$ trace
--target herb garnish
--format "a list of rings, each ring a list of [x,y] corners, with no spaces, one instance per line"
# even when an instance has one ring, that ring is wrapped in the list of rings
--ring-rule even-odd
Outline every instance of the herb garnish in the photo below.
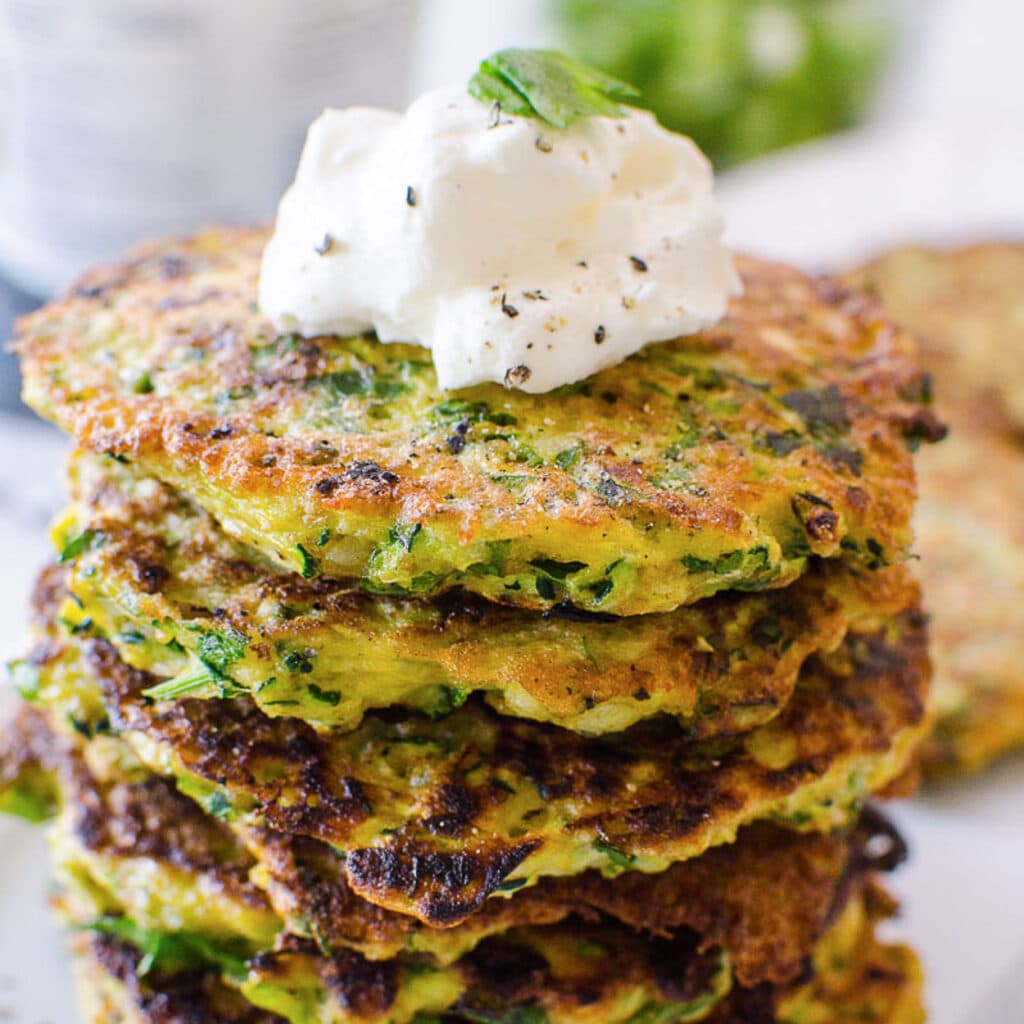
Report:
[[[593,849],[606,855],[613,865],[619,868],[624,869],[628,868],[636,861],[636,856],[622,851],[600,838],[595,838],[592,842]]]
[[[73,560],[86,551],[91,551],[101,546],[105,540],[105,534],[99,530],[88,528],[63,545],[59,555],[58,564],[63,565]]]
[[[470,94],[481,101],[497,105],[500,112],[518,116],[535,118],[563,130],[578,119],[589,116],[622,117],[624,112],[620,104],[638,98],[639,92],[631,86],[578,62],[557,50],[504,49],[483,60],[467,86]]]
[[[249,973],[246,965],[247,953],[243,943],[238,941],[214,941],[196,933],[184,932],[164,932],[145,928],[127,918],[110,916],[100,918],[85,926],[86,930],[113,937],[136,948],[141,957],[135,969],[136,975],[141,979],[155,970],[164,973],[213,966],[229,977],[241,981]]]

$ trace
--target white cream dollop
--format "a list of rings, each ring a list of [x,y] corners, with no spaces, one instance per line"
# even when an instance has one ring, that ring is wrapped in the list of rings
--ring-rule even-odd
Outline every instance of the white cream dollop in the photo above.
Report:
[[[560,131],[532,119],[505,116],[460,90],[443,90],[421,96],[404,115],[365,107],[327,111],[311,126],[294,183],[280,203],[275,231],[264,253],[259,296],[261,309],[283,333],[348,335],[374,329],[381,342],[413,341],[431,349],[440,387],[450,390],[489,381],[543,393],[618,363],[647,344],[698,331],[718,321],[741,285],[722,239],[723,221],[713,193],[711,165],[690,139],[665,130],[646,112],[627,109],[623,118],[587,117]]]

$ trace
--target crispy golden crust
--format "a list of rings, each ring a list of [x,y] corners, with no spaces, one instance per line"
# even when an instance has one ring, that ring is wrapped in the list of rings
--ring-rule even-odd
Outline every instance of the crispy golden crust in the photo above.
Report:
[[[109,644],[80,633],[59,645],[52,635],[36,659],[47,690],[103,688],[112,726],[124,733],[153,771],[178,777],[191,795],[248,823],[328,842],[344,850],[347,885],[369,901],[437,925],[456,925],[481,907],[487,896],[546,876],[573,875],[593,866],[614,874],[623,867],[655,872],[733,838],[738,827],[761,818],[779,817],[824,830],[845,822],[850,807],[900,773],[925,722],[924,704],[929,671],[921,616],[909,611],[881,633],[851,637],[837,654],[811,660],[787,709],[770,724],[730,742],[693,743],[671,723],[652,722],[613,737],[587,739],[554,727],[501,718],[473,701],[442,720],[392,714],[368,716],[358,730],[342,736],[319,735],[299,720],[268,719],[247,701],[191,701],[154,705],[141,696],[154,680],[122,662]],[[81,651],[85,665],[67,653]]]
[[[1024,428],[1024,298],[1024,246],[990,245],[949,252],[899,249],[854,276],[877,289],[896,315],[922,334],[925,358],[935,377],[940,413],[953,427],[948,442],[922,454],[919,464],[920,499],[916,521],[921,580],[930,617],[936,675],[934,696],[938,715],[936,732],[922,750],[925,769],[934,775],[977,770],[1007,751],[1024,744],[1024,522],[1024,449],[1019,432]]]
[[[894,915],[898,906],[881,887],[871,884],[860,900],[853,902],[831,933],[820,944],[811,962],[811,977],[806,985],[775,996],[763,986],[751,990],[739,989],[710,1015],[708,1024],[838,1024],[857,1021],[861,1024],[924,1024],[923,981],[921,965],[910,947],[880,943],[876,933],[878,923]]]
[[[64,833],[55,844],[66,867],[77,867],[87,874],[103,866],[95,883],[113,888],[112,896],[137,915],[142,907],[162,898],[173,905],[175,893],[136,892],[129,882],[130,872],[120,871],[125,862],[148,862],[148,885],[158,885],[153,869],[158,865],[170,869],[166,877],[180,877],[194,902],[196,892],[209,904],[216,900],[240,907],[233,924],[245,918],[257,922],[258,938],[271,938],[279,925],[264,896],[252,886],[248,875],[256,863],[243,844],[223,823],[207,815],[165,779],[147,775],[124,779],[117,776],[102,781],[93,774],[76,745],[54,738],[60,752],[58,766],[64,810],[57,834]],[[186,912],[172,907],[181,919]]]
[[[266,715],[298,717],[320,728],[354,729],[367,710],[399,703],[432,712],[448,710],[479,688],[498,712],[546,721],[589,734],[620,732],[642,719],[670,713],[696,738],[735,733],[771,720],[790,698],[801,666],[811,652],[835,650],[852,620],[862,630],[906,608],[917,596],[905,567],[856,573],[839,563],[816,563],[792,586],[759,594],[723,594],[667,614],[617,619],[556,610],[543,617],[456,592],[428,602],[372,596],[330,579],[309,580],[270,569],[251,551],[228,538],[207,514],[169,488],[108,460],[79,454],[69,466],[73,506],[57,527],[60,547],[90,538],[71,562],[69,586],[76,599],[62,611],[67,620],[94,622],[111,640],[127,663],[159,675],[186,679],[185,695],[212,697],[233,689],[248,694]],[[215,661],[215,674],[203,674],[203,664]]]
[[[288,568],[360,578],[375,591],[431,594],[459,585],[493,599],[545,609],[561,602],[623,614],[665,611],[725,589],[762,588],[794,580],[810,553],[875,565],[899,561],[908,544],[914,487],[908,440],[942,432],[920,403],[922,389],[909,337],[893,327],[868,300],[781,266],[742,260],[746,291],[720,325],[700,335],[657,345],[577,386],[539,397],[490,385],[452,394],[438,392],[425,350],[364,339],[278,339],[253,310],[263,233],[215,229],[186,242],[158,246],[123,264],[87,275],[67,298],[21,321],[17,346],[25,370],[26,400],[95,452],[114,452],[192,495],[231,531]]]
[[[800,975],[811,950],[868,870],[892,870],[906,852],[898,836],[877,812],[868,811],[853,833],[804,834],[762,823],[741,831],[736,841],[653,876],[631,871],[609,880],[593,870],[573,879],[546,879],[508,900],[491,900],[459,927],[439,933],[408,917],[371,906],[352,893],[338,867],[336,852],[314,840],[289,838],[262,831],[248,836],[261,864],[260,876],[276,909],[286,920],[305,922],[322,950],[350,947],[373,959],[407,950],[428,951],[443,960],[467,945],[515,927],[554,924],[574,916],[593,923],[603,917],[666,940],[684,927],[700,935],[700,951],[725,948],[738,980],[744,985],[791,983]]]

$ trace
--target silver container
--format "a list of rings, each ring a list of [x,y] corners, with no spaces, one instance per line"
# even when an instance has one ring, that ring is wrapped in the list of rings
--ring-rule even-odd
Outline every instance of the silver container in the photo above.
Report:
[[[116,257],[144,237],[187,231],[204,223],[270,220],[279,196],[293,174],[307,125],[324,107],[366,103],[395,107],[403,102],[413,32],[414,0],[0,0],[0,271],[37,296],[51,293],[88,265]]]

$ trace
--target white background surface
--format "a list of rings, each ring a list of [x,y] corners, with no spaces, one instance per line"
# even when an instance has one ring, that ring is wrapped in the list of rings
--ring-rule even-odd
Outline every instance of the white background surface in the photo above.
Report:
[[[732,240],[739,245],[808,265],[837,266],[916,236],[940,240],[992,235],[1024,237],[1024,16],[1024,4],[1010,0],[893,0],[916,27],[918,44],[892,76],[874,128],[850,138],[816,144],[734,173],[722,183]],[[912,844],[912,862],[896,879],[906,912],[897,929],[922,951],[929,974],[930,1020],[937,1024],[1022,1024],[1024,1009],[1024,759],[1015,759],[979,780],[926,796],[896,812]],[[72,1024],[70,987],[60,939],[43,908],[46,890],[45,845],[37,831],[0,819],[0,1021],[18,1024]],[[25,601],[34,571],[49,556],[44,524],[58,502],[55,480],[61,444],[53,434],[0,418],[0,529],[5,555],[0,583],[0,657],[20,653]],[[501,45],[540,43],[547,38],[534,0],[513,5],[485,0],[429,0],[414,77],[417,89],[464,76],[482,53]]]

